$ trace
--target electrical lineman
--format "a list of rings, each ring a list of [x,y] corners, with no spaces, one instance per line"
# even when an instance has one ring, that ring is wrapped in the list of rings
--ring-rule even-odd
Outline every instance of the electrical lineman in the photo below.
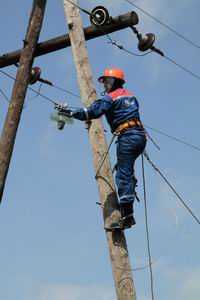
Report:
[[[137,181],[134,174],[134,163],[138,156],[143,153],[146,145],[146,134],[141,122],[139,112],[139,105],[137,100],[134,95],[123,88],[125,80],[123,71],[115,68],[106,69],[103,76],[99,77],[98,81],[104,85],[106,95],[103,98],[96,101],[87,108],[82,109],[78,109],[75,111],[68,110],[69,116],[73,117],[82,121],[87,121],[99,118],[103,115],[105,115],[113,134],[118,136],[117,146],[116,182],[118,189],[118,195],[120,203],[120,209],[122,218],[121,222],[115,222],[111,224],[111,229],[125,229],[130,227],[135,224],[135,220],[133,216],[133,203],[136,198],[138,200],[135,189]]]

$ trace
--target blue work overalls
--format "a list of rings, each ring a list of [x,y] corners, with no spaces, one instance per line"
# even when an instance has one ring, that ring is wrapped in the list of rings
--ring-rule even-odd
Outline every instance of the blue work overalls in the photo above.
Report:
[[[135,201],[135,191],[136,179],[134,173],[134,164],[137,157],[144,151],[146,144],[146,136],[144,128],[141,126],[134,126],[126,129],[118,136],[117,145],[117,154],[116,183],[118,190],[118,196],[121,204],[129,203]],[[100,99],[94,102],[91,106],[86,109],[78,109],[73,114],[74,117],[82,121],[99,118],[104,114],[111,128],[112,133],[114,133],[120,124],[133,120],[140,121],[139,110],[139,105],[137,100],[132,93],[129,92],[122,88],[119,88]]]

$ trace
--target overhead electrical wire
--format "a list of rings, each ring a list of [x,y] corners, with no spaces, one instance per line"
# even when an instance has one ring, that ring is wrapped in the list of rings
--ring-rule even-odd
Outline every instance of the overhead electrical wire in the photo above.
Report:
[[[77,98],[81,99],[80,95],[74,93],[70,91],[58,86],[54,84],[51,85],[51,86],[59,90],[71,95]]]
[[[150,266],[151,280],[151,287],[152,299],[154,299],[153,290],[153,275],[151,265],[158,259],[151,261],[150,245],[149,241],[148,220],[147,210],[146,195],[145,177],[144,170],[144,159],[142,154],[142,161],[143,183],[144,188],[145,210],[145,217],[146,223],[147,241],[148,247],[149,265],[139,268],[133,270],[137,270],[142,269]],[[199,220],[190,209],[179,195],[174,189],[166,178],[152,162],[145,151],[144,155],[149,162],[151,164],[155,171],[157,171],[169,186],[176,195],[181,201],[186,208],[198,223],[200,224]],[[158,22],[181,37],[194,46],[200,49],[200,47],[174,30],[159,20],[132,3],[131,1],[125,0]],[[119,45],[116,41],[112,40],[108,34],[99,26],[99,27],[109,40],[110,44],[117,46],[119,49],[136,56],[144,56],[153,52],[151,51],[141,55],[132,52],[124,48],[123,45]],[[197,147],[183,141],[174,137],[145,125],[148,128],[166,136],[184,144],[193,148],[200,150],[200,148]],[[164,57],[182,69],[198,79],[200,79],[200,77],[191,72],[184,67],[179,64],[175,61],[166,56]],[[54,104],[58,103],[41,93],[28,86],[28,89],[50,102]],[[82,98],[78,95],[55,85],[51,85],[55,88],[81,99]],[[77,7],[86,14],[93,15],[86,10],[78,6],[71,1],[67,0],[68,2]],[[18,81],[9,74],[1,70],[0,72],[7,76],[15,81]],[[1,89],[0,90],[1,94],[3,95],[7,102],[11,102],[10,101]],[[72,106],[68,108],[78,108]],[[105,160],[105,156],[104,159]]]
[[[169,57],[164,54],[161,56],[163,57],[170,62],[174,64],[181,69],[192,76],[193,77],[200,80],[200,76],[197,75],[183,66],[179,63]],[[146,55],[154,52],[155,51],[150,51],[142,55],[136,54],[126,49],[121,45],[116,44],[118,43],[112,42],[111,44],[116,46],[121,50],[122,50],[127,53],[135,56],[142,56],[142,57]]]
[[[129,50],[126,49],[126,47],[125,49],[123,45],[117,43],[116,40],[112,40],[109,42],[107,42],[115,46],[119,49],[125,52],[134,56],[141,57],[143,57],[151,53],[153,53],[153,51],[149,51],[143,54],[137,54]]]
[[[176,141],[185,145],[192,148],[197,150],[200,151],[200,147],[198,147],[180,139],[168,134],[164,132],[151,127],[147,125],[144,125],[144,127],[149,129],[160,134],[165,136]]]
[[[139,267],[131,268],[131,271],[140,271],[150,267],[150,265],[153,265],[159,261],[162,256],[166,253],[174,242],[177,235],[178,228],[179,226],[179,222],[178,217],[175,211],[168,203],[169,202],[164,202],[169,206],[170,212],[171,210],[173,217],[174,215],[175,223],[175,229],[172,237],[170,241],[166,246],[156,258],[151,260],[151,262]],[[163,191],[163,196],[165,193],[165,191],[164,191],[162,186],[160,182],[160,181],[157,182],[159,183],[162,193]],[[158,175],[154,169],[155,175],[158,181]],[[118,267],[116,268],[122,269],[124,269],[120,267]]]
[[[181,34],[165,23],[163,22],[159,19],[155,17],[151,14],[137,5],[133,3],[133,2],[129,0],[124,0],[127,2],[131,5],[138,9],[139,10],[143,13],[145,14],[156,21],[157,22],[161,24],[163,26],[175,34],[186,41],[199,50],[200,50],[200,46],[195,43],[188,38]]]
[[[169,208],[171,212],[174,217],[175,221],[175,228],[172,237],[168,243],[158,256],[155,259],[151,260],[151,265],[154,265],[168,250],[172,244],[173,243],[174,243],[176,235],[177,235],[178,228],[179,226],[179,222],[178,217],[174,208],[169,205],[168,201],[165,201],[165,204],[168,204]],[[145,269],[149,267],[149,263],[145,265],[140,267],[134,268],[131,270],[135,271],[139,271]],[[158,175],[155,170],[154,170],[156,178],[159,184],[161,190],[164,196],[166,193],[163,188],[163,187],[158,179]]]
[[[151,53],[155,51],[150,51],[146,53],[142,54],[137,54],[124,48],[124,46],[119,44],[108,35],[100,25],[97,24],[97,25],[102,32],[106,35],[109,40],[109,44],[110,43],[115,46],[117,46],[117,48],[125,52],[135,56],[142,57]],[[183,66],[179,63],[167,56],[163,54],[162,56],[167,60],[174,64],[178,67],[186,72],[195,78],[200,80],[200,76],[197,75]],[[89,15],[94,17],[93,14],[79,6],[73,3],[72,1],[68,0],[66,0],[70,3],[81,10],[83,12]],[[141,9],[140,10],[147,14],[153,18],[157,21],[160,21],[146,12]],[[130,1],[128,0],[124,0],[128,2],[139,9],[140,8],[134,4]],[[165,24],[161,22],[160,22],[163,26]],[[199,48],[200,50],[200,47],[196,45],[198,49]],[[179,35],[177,32],[176,33]],[[187,40],[186,37],[185,39]],[[166,26],[167,28],[167,25]]]
[[[1,88],[0,91],[0,92],[3,96],[5,100],[9,103],[10,103],[10,101],[3,91],[2,90]]]
[[[200,81],[200,76],[197,75],[186,68],[179,63],[178,63],[174,60],[165,55],[163,57],[168,60],[172,63],[176,65],[178,67],[186,72],[197,79],[199,79]]]
[[[156,132],[167,137],[185,145],[192,148],[197,150],[200,151],[200,147],[198,147],[178,138],[168,134],[164,132],[157,129],[151,127],[145,124],[144,123],[144,127]],[[36,90],[28,86],[28,89],[32,91],[37,95],[35,96],[40,96],[46,100],[54,104],[57,104],[57,102],[51,99],[39,91]],[[54,85],[51,86],[55,87],[64,92],[71,93],[69,94],[75,95],[81,99],[81,97],[74,93]],[[5,75],[11,79],[15,81],[17,81],[15,78],[6,72],[0,69],[0,72]],[[10,101],[1,88],[0,90],[1,94],[3,95],[6,100],[6,101],[10,103]],[[152,140],[147,131],[148,136],[156,146],[160,151],[160,147]],[[80,107],[70,106],[68,107],[70,108],[74,108],[76,109]]]
[[[42,85],[43,84],[47,84],[49,86],[54,87],[54,88],[64,92],[73,96],[77,98],[81,99],[80,95],[74,93],[68,90],[58,86],[54,84],[50,81],[45,79],[41,79],[40,76],[38,80],[40,82],[40,86],[38,90],[40,92]],[[20,66],[18,65],[20,64],[16,63],[13,65],[18,68]],[[34,98],[38,96],[37,94],[36,96],[32,97]],[[34,71],[34,68],[33,69]]]
[[[58,102],[55,101],[45,95],[38,91],[37,91],[29,86],[27,86],[27,90],[28,89],[32,91],[43,98],[44,99],[54,104],[55,106]],[[0,72],[11,79],[24,85],[26,85],[20,81],[19,81],[13,77],[13,76],[4,71],[3,72],[0,68]],[[68,107],[74,109],[72,108],[76,109],[80,107],[71,106],[68,106]]]
[[[119,49],[130,54],[134,56],[141,57],[143,57],[151,53],[153,52],[151,51],[150,51],[146,53],[142,54],[138,54],[126,49],[125,49],[123,45],[117,43],[117,41],[112,39],[109,34],[107,34],[103,28],[102,27],[102,26],[97,23],[96,25],[99,29],[100,30],[101,30],[108,39],[109,40],[108,44],[109,43],[115,46]],[[66,1],[68,2],[79,9],[83,12],[95,18],[95,16],[90,12],[86,10],[69,0]]]
[[[200,220],[189,207],[186,203],[178,193],[169,181],[158,168],[152,161],[149,156],[146,150],[144,151],[144,155],[147,160],[154,169],[163,179],[169,187],[174,193],[176,195],[183,205],[191,215],[194,219],[194,221],[195,219],[200,226]]]
[[[151,296],[152,300],[154,300],[154,282],[152,266],[151,254],[150,243],[149,228],[148,219],[147,202],[146,185],[145,175],[144,158],[142,153],[142,170],[143,188],[144,199],[145,215],[145,226],[146,230],[147,246],[148,255],[149,265],[150,274],[151,292]]]

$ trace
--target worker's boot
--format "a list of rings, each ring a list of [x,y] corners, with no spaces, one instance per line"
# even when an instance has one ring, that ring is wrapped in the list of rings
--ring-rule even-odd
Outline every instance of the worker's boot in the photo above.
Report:
[[[122,218],[122,225],[124,229],[129,228],[133,225],[137,224],[136,223],[133,215],[134,210],[133,212],[133,202],[129,202],[131,203],[121,204],[120,203],[120,207]]]
[[[131,228],[131,226],[136,224],[133,214],[133,202],[129,202],[131,203],[124,204],[120,204],[121,217],[123,217],[118,221],[114,222],[109,226],[107,226],[103,227],[107,230],[112,231],[118,230],[122,230],[126,229]]]

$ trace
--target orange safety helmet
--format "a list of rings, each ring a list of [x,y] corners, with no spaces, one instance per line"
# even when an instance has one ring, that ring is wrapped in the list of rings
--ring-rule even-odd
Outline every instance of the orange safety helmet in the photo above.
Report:
[[[125,83],[125,79],[124,72],[122,70],[114,68],[110,68],[110,69],[105,70],[103,76],[99,77],[98,80],[101,83],[103,83],[104,79],[110,77],[114,78],[119,79],[123,82],[123,84]]]

